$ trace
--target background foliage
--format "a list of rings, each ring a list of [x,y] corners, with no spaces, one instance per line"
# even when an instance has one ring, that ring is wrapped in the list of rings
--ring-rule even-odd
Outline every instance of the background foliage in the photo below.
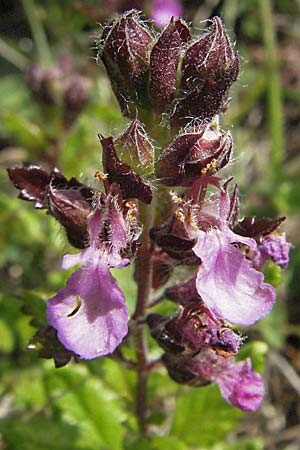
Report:
[[[68,249],[66,238],[57,224],[42,211],[35,211],[32,204],[21,203],[8,180],[5,167],[18,163],[39,163],[47,169],[57,166],[65,174],[93,184],[93,175],[100,167],[100,148],[96,133],[116,135],[125,125],[111,91],[102,67],[95,63],[94,39],[100,32],[95,22],[111,17],[115,13],[99,0],[65,1],[9,0],[1,2],[0,35],[1,78],[0,133],[0,185],[1,243],[0,268],[2,290],[0,296],[0,393],[0,448],[11,450],[139,450],[176,450],[299,449],[300,391],[300,317],[299,284],[300,257],[296,250],[299,240],[300,186],[299,182],[300,110],[300,3],[296,0],[260,0],[185,1],[186,18],[198,25],[200,21],[217,14],[221,15],[228,29],[236,38],[242,62],[240,78],[233,89],[231,105],[223,121],[223,127],[232,129],[235,140],[235,156],[231,168],[244,195],[243,213],[272,216],[287,215],[288,219],[283,227],[294,245],[289,269],[283,274],[272,266],[267,269],[268,280],[279,285],[277,303],[272,314],[248,332],[248,340],[242,350],[243,356],[251,355],[255,369],[265,374],[267,393],[263,407],[255,414],[247,415],[227,405],[214,386],[203,389],[180,387],[170,380],[163,369],[153,372],[150,377],[151,439],[140,438],[134,413],[135,373],[110,358],[105,358],[55,369],[52,361],[41,360],[35,352],[26,350],[28,341],[43,320],[46,299],[64,284],[67,274],[60,271],[60,258]],[[55,102],[49,105],[34,95],[26,79],[27,69],[32,62],[49,69],[67,54],[73,61],[73,72],[80,73],[86,83],[87,99],[81,112],[72,123],[66,123],[60,91],[55,93]],[[132,310],[135,300],[135,288],[130,267],[116,273]]]

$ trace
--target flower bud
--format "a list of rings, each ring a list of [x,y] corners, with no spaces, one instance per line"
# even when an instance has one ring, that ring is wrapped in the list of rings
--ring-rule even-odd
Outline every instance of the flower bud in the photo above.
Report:
[[[166,326],[169,323],[170,319],[169,317],[165,317],[158,314],[151,314],[147,316],[147,323],[151,331],[151,335],[157,342],[164,350],[173,354],[179,354],[185,351],[185,347],[179,341],[175,336],[173,336],[167,331]]]
[[[108,180],[110,184],[115,182],[119,184],[124,199],[131,198],[136,198],[147,204],[150,204],[152,200],[152,190],[150,184],[145,181],[145,180],[132,170],[130,166],[120,161],[117,156],[112,137],[105,138],[98,134],[103,150],[102,160],[103,162],[103,169],[108,176]]]
[[[156,173],[161,182],[168,186],[191,186],[195,180],[199,178],[201,174],[212,175],[227,164],[229,160],[232,148],[232,139],[230,133],[225,133],[218,130],[212,127],[202,127],[195,131],[187,131],[176,138],[162,154],[157,162]]]
[[[59,77],[59,72],[56,67],[44,68],[36,64],[32,64],[27,70],[25,74],[25,78],[27,82],[29,87],[34,95],[42,102],[48,105],[52,105],[56,103],[57,99],[57,85]]]
[[[114,143],[117,155],[122,162],[129,165],[134,170],[141,174],[153,173],[154,148],[145,131],[142,124],[138,119],[134,119],[126,130],[116,139]]]
[[[202,300],[196,289],[196,277],[193,277],[181,283],[173,285],[165,290],[164,294],[166,298],[182,305],[186,305],[189,303],[198,303],[198,304],[202,303]]]
[[[104,29],[101,42],[101,48],[98,56],[102,59],[112,84],[113,89],[124,115],[129,115],[129,109],[128,102],[133,102],[139,105],[144,106],[149,103],[146,92],[147,79],[149,68],[149,47],[153,39],[149,31],[140,19],[137,11],[132,10],[125,13],[114,21],[107,25]]]
[[[177,103],[171,116],[170,121],[172,127],[178,127],[183,126],[195,119],[199,122],[209,121],[223,110],[226,104],[228,91],[233,82],[237,79],[239,67],[238,54],[233,50],[228,36],[219,17],[212,18],[212,25],[205,35],[187,48],[185,55],[182,62],[181,74],[180,91]]]
[[[163,226],[153,227],[150,231],[150,236],[153,241],[165,251],[168,255],[184,264],[194,264],[199,262],[192,249],[196,243],[196,239],[191,239],[189,234],[187,233],[185,225],[185,211],[178,208],[172,216],[169,221],[162,225]]]
[[[176,382],[180,384],[187,384],[192,386],[199,387],[204,386],[211,383],[212,380],[204,374],[198,374],[197,367],[192,358],[188,356],[176,355],[167,353],[163,355],[162,360],[167,370],[170,377]]]
[[[84,107],[87,101],[88,97],[88,89],[87,80],[82,77],[78,75],[73,77],[67,85],[64,92],[64,119],[67,124],[71,124],[76,118],[80,113]]]
[[[173,271],[174,261],[171,265],[171,259],[165,252],[158,250],[154,250],[152,254],[152,289],[157,290],[166,283],[169,279]]]
[[[190,33],[186,24],[180,19],[176,19],[172,18],[168,26],[163,31],[159,37],[152,50],[150,60],[151,79],[150,84],[150,93],[156,112],[159,113],[163,112],[165,108],[173,99],[176,89],[176,80],[180,54],[182,50],[183,45],[190,40]]]

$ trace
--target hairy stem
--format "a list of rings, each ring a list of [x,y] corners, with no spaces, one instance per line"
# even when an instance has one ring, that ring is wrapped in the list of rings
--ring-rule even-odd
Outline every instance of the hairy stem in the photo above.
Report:
[[[136,267],[137,295],[137,299],[136,308],[132,317],[138,323],[138,319],[144,316],[149,299],[151,290],[152,271],[151,260],[149,231],[152,221],[151,208],[140,202],[139,207],[139,218],[143,228],[141,239],[141,245],[137,254]],[[135,339],[136,345],[137,367],[137,383],[136,406],[136,413],[138,420],[140,431],[143,435],[146,433],[147,390],[147,380],[148,376],[147,369],[147,347],[146,332],[144,324],[138,324]]]

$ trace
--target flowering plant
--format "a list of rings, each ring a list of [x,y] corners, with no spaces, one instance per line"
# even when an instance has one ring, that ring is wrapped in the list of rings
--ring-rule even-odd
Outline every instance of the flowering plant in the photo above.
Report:
[[[102,167],[94,174],[99,186],[93,189],[74,178],[67,180],[56,168],[50,173],[36,165],[10,167],[8,171],[11,181],[20,192],[21,199],[35,202],[36,208],[44,209],[64,227],[70,244],[81,252],[63,256],[63,269],[81,265],[70,277],[65,285],[47,304],[47,324],[31,339],[30,346],[38,348],[41,357],[53,357],[57,366],[65,365],[72,357],[77,361],[112,354],[135,369],[138,375],[136,411],[141,431],[147,431],[147,373],[163,365],[175,382],[200,387],[216,381],[222,395],[229,404],[244,411],[254,411],[260,406],[264,393],[263,378],[252,369],[250,359],[235,361],[244,340],[235,325],[250,326],[270,312],[275,300],[275,289],[264,281],[262,270],[266,261],[271,260],[282,268],[287,266],[290,246],[284,234],[277,230],[284,218],[273,219],[249,217],[239,219],[239,194],[237,186],[227,174],[222,178],[219,173],[230,161],[233,145],[231,133],[221,129],[220,123],[229,103],[229,89],[238,76],[239,59],[219,17],[214,17],[201,35],[193,39],[190,28],[183,20],[173,17],[160,34],[156,34],[141,18],[137,11],[130,10],[105,26],[99,44],[98,58],[103,62],[122,113],[130,121],[127,128],[118,138],[99,136],[102,149]],[[134,276],[137,286],[137,298],[134,312],[129,319],[125,297],[109,269],[120,269],[129,264],[135,264]],[[179,306],[174,314],[166,316],[152,312],[151,308],[167,298]],[[146,326],[163,352],[157,360],[148,360]],[[128,361],[121,351],[127,345],[133,337],[137,359]],[[188,276],[177,283],[173,281],[183,266],[188,270]]]

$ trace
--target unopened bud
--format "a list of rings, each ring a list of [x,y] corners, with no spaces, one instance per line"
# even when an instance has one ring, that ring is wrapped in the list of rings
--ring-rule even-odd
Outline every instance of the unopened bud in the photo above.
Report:
[[[178,136],[162,154],[157,162],[156,173],[161,182],[168,186],[191,186],[195,180],[199,178],[201,174],[212,175],[227,164],[229,160],[232,148],[232,139],[230,134],[222,132],[212,127],[202,127],[195,131],[188,131]]]
[[[112,137],[105,138],[99,134],[99,137],[103,150],[102,158],[104,171],[108,174],[108,180],[109,184],[118,183],[121,189],[123,199],[136,198],[147,204],[150,204],[152,200],[152,190],[150,184],[145,181],[139,174],[132,170],[129,165],[120,161],[116,154],[114,143]]]
[[[150,65],[151,74],[150,89],[151,96],[156,112],[159,113],[163,112],[165,108],[173,99],[176,88],[177,71],[178,67],[180,54],[182,50],[183,45],[190,40],[190,33],[186,24],[180,19],[176,19],[172,18],[169,24],[162,33],[158,39],[151,52]]]
[[[64,116],[65,121],[69,124],[73,122],[80,113],[84,107],[87,101],[88,95],[88,88],[87,81],[82,77],[77,75],[72,78],[68,84],[65,90],[64,95]]]
[[[58,84],[59,72],[56,67],[44,68],[36,64],[32,64],[27,70],[25,74],[25,78],[27,82],[29,87],[34,95],[42,102],[48,105],[54,104],[57,100],[57,96],[59,88],[57,85]]]
[[[153,173],[154,148],[144,129],[142,124],[138,119],[134,119],[126,130],[118,137],[114,143],[116,151],[120,161],[129,165],[132,169],[140,174]]]
[[[149,68],[149,47],[153,39],[149,31],[140,19],[137,11],[132,10],[127,12],[104,28],[99,56],[103,61],[112,84],[113,89],[121,107],[122,111],[125,115],[129,115],[129,108],[128,103],[130,101],[143,106],[149,102],[146,92],[147,79]]]
[[[200,39],[188,47],[182,62],[181,75],[180,92],[178,101],[171,116],[171,126],[177,127],[184,126],[195,119],[199,122],[208,122],[217,114],[221,113],[225,106],[229,89],[233,82],[237,79],[239,68],[238,53],[233,51],[229,38],[219,17],[212,18],[212,25],[209,31]]]

